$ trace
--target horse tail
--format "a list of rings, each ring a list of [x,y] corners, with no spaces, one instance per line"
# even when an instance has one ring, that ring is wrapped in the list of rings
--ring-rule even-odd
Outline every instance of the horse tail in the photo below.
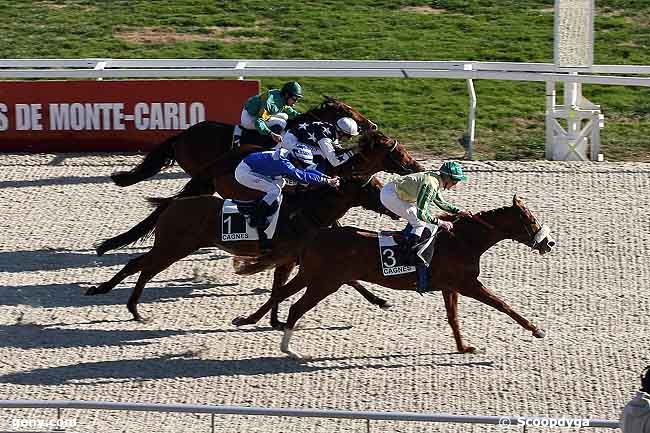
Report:
[[[134,243],[140,240],[144,241],[151,237],[156,226],[158,219],[163,212],[175,199],[205,194],[214,194],[214,188],[211,183],[199,178],[192,178],[183,188],[180,192],[171,197],[159,198],[147,198],[148,202],[157,208],[143,220],[127,231],[116,236],[103,241],[96,246],[96,253],[100,256],[106,252],[115,249],[121,248]]]
[[[130,170],[126,171],[117,171],[110,176],[114,183],[121,187],[126,187],[147,179],[153,176],[163,169],[172,165],[175,159],[175,151],[174,147],[178,134],[167,139],[146,155],[144,159],[136,166]]]
[[[267,270],[277,265],[272,262],[265,261],[263,257],[250,257],[234,256],[233,259],[233,267],[236,275],[251,275]]]

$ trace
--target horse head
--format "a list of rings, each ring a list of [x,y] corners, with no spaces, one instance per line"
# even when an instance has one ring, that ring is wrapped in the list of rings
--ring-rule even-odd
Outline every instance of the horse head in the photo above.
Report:
[[[377,125],[362,114],[350,106],[330,96],[324,95],[325,100],[319,107],[322,112],[322,119],[327,121],[330,123],[335,124],[338,119],[344,117],[350,117],[356,122],[361,132],[362,131],[377,130]]]
[[[379,131],[367,131],[360,135],[357,148],[353,149],[356,154],[355,159],[352,163],[343,165],[342,171],[347,167],[351,169],[353,174],[373,174],[379,171],[404,175],[411,174],[417,172],[424,171],[424,167],[415,160],[401,143],[397,140],[387,136]]]
[[[341,178],[341,184],[338,193],[350,197],[352,206],[360,206],[366,209],[388,216],[394,220],[401,218],[385,207],[381,202],[380,195],[383,184],[375,175],[371,176],[350,176]]]
[[[513,197],[513,203],[512,208],[515,212],[515,221],[510,226],[513,231],[512,238],[517,241],[526,245],[542,254],[550,252],[556,246],[556,241],[552,238],[550,230],[546,225],[540,224],[536,217],[532,213],[525,205],[521,199],[515,194]]]

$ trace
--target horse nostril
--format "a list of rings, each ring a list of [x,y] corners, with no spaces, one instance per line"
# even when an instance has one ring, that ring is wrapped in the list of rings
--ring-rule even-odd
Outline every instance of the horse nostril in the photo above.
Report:
[[[556,244],[556,242],[552,240],[548,241],[547,243],[550,248],[554,248]]]
[[[377,124],[373,123],[374,122],[369,122],[370,124],[370,129],[373,130],[373,131],[378,129],[378,128]]]

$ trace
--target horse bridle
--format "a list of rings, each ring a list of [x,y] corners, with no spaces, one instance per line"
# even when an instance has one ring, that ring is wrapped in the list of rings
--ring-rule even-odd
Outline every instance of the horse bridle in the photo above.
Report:
[[[527,209],[517,214],[522,221],[528,237],[528,241],[523,241],[521,242],[528,246],[532,249],[535,249],[542,241],[550,235],[550,230],[547,225],[542,224],[540,225],[536,217],[532,215]],[[485,221],[477,215],[472,215],[471,219],[483,225],[489,229],[506,233],[504,231]],[[528,220],[532,220],[532,224],[528,224],[528,221],[524,220],[525,216]],[[535,231],[532,227],[534,226],[540,227]]]

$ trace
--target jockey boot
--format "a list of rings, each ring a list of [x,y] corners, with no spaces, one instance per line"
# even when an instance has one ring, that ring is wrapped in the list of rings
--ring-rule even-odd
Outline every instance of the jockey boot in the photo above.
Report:
[[[267,254],[271,252],[272,250],[272,241],[267,237],[265,232],[263,231],[267,228],[265,227],[258,227],[259,245],[260,250],[261,254]]]
[[[422,294],[430,291],[429,286],[428,269],[427,265],[418,260],[418,263],[416,264],[417,282],[417,287],[416,289],[418,293]]]

